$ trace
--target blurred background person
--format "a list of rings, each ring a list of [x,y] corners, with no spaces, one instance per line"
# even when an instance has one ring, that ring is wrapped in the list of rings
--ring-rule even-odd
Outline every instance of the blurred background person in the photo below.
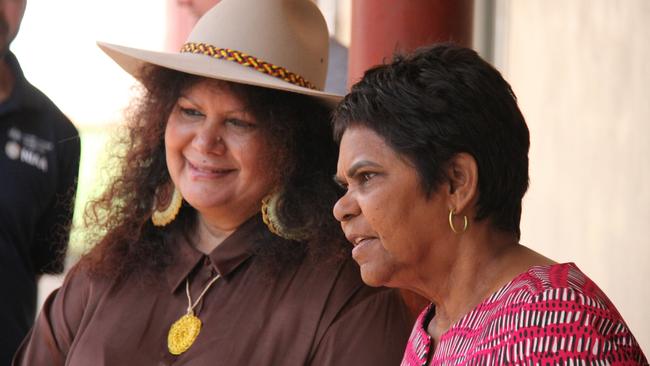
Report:
[[[399,362],[411,325],[407,308],[396,290],[365,286],[330,209],[340,193],[333,181],[337,154],[328,117],[339,96],[323,92],[327,66],[327,27],[317,7],[308,0],[225,0],[200,19],[180,53],[164,53],[100,43],[101,49],[144,84],[143,95],[131,113],[119,160],[120,172],[89,210],[89,228],[97,234],[96,244],[67,275],[62,287],[46,300],[36,324],[15,358],[16,365],[148,365],[152,364],[205,365],[393,365]]]
[[[203,15],[214,6],[222,0],[176,0],[178,5],[187,9],[188,13],[194,18],[192,20],[194,24]]]
[[[42,273],[62,273],[73,209],[80,155],[80,143],[77,131],[67,117],[42,93],[27,81],[15,56],[9,49],[18,32],[26,5],[26,0],[0,0],[0,174],[2,178],[0,193],[0,276],[1,280],[0,321],[3,325],[0,331],[0,365],[8,365],[15,350],[33,323],[36,309],[37,280]]]
[[[516,364],[536,365],[601,364],[647,365],[647,361],[635,338],[617,309],[601,289],[573,263],[558,263],[521,244],[520,222],[523,197],[528,187],[529,132],[513,91],[497,70],[479,57],[475,51],[452,44],[443,44],[420,49],[412,54],[396,56],[391,63],[370,69],[338,106],[334,118],[335,137],[340,141],[340,152],[336,179],[347,191],[335,205],[334,212],[353,248],[352,255],[360,266],[363,279],[368,285],[407,288],[432,301],[416,322],[402,362],[403,366],[472,364],[489,365]]]

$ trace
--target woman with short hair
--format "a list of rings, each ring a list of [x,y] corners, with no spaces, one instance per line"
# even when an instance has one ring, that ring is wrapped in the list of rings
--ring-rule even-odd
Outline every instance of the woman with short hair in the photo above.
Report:
[[[646,359],[622,317],[604,293],[573,263],[557,263],[519,243],[522,200],[528,186],[529,132],[511,88],[498,72],[471,50],[452,45],[438,45],[404,56],[397,56],[392,63],[370,69],[338,106],[334,117],[335,135],[341,142],[336,180],[347,192],[334,206],[334,212],[353,248],[352,257],[359,263],[363,280],[369,285],[408,288],[432,302],[417,319],[401,365],[495,365],[648,364]]]

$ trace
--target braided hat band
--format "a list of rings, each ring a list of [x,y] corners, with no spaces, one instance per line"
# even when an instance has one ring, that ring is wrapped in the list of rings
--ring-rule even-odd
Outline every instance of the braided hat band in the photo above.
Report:
[[[190,52],[188,53],[203,54],[218,59],[222,59],[235,62],[243,66],[250,67],[258,71],[280,79],[298,86],[315,90],[319,90],[314,85],[301,76],[288,70],[283,67],[274,65],[258,58],[239,51],[225,48],[218,48],[209,44],[189,42],[184,44],[180,51],[182,53]]]

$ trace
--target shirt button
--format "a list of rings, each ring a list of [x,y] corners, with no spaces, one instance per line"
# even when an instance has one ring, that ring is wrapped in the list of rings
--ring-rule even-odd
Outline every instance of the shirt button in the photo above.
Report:
[[[203,260],[204,269],[205,268],[206,268],[209,276],[211,277],[213,276],[217,273],[213,264],[208,256],[205,256]]]
[[[203,263],[205,267],[211,267],[212,265],[212,263],[209,257],[207,256],[205,256],[203,260]]]

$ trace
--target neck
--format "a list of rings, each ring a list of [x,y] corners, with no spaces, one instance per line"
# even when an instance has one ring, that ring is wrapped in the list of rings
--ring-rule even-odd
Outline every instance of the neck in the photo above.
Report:
[[[239,227],[259,211],[259,206],[248,210],[236,213],[232,211],[228,214],[204,213],[197,211],[198,218],[194,238],[194,246],[203,253],[208,254],[218,246]]]
[[[438,250],[423,261],[417,287],[412,289],[431,301],[436,306],[436,314],[429,327],[431,335],[435,337],[442,334],[453,324],[477,305],[520,273],[524,272],[534,264],[553,263],[518,243],[516,235],[495,230],[486,222],[479,222],[470,227],[465,233],[457,235],[452,233],[444,245],[452,249],[443,254]]]
[[[0,102],[3,102],[8,99],[13,89],[15,81],[15,78],[9,66],[3,57],[0,61]]]
[[[194,238],[194,246],[200,251],[205,254],[209,254],[229,236],[234,232],[239,225],[227,224],[222,224],[220,225],[215,223],[200,213],[198,213],[198,218]]]

